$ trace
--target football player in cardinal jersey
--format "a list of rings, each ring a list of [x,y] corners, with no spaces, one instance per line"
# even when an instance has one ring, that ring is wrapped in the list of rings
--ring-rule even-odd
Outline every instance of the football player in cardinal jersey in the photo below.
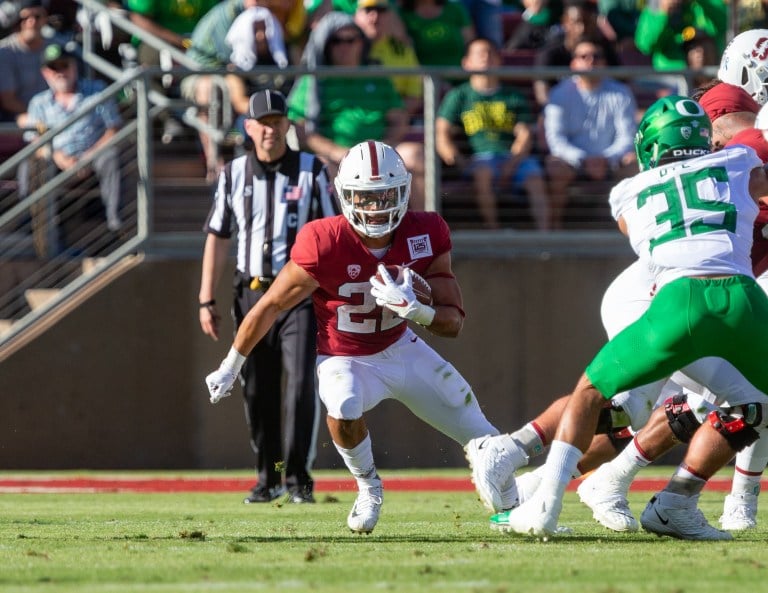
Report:
[[[343,215],[310,222],[299,231],[289,261],[239,327],[231,349],[219,368],[205,378],[212,403],[229,394],[245,357],[268,330],[278,314],[312,294],[318,325],[318,361],[319,396],[327,409],[327,425],[337,450],[357,482],[359,493],[346,522],[353,532],[370,533],[377,523],[383,499],[382,481],[377,473],[364,413],[388,397],[404,403],[415,415],[464,446],[475,437],[499,432],[485,417],[472,390],[460,373],[408,328],[407,319],[419,324],[438,336],[457,337],[463,325],[462,295],[451,268],[451,239],[447,224],[437,213],[408,211],[411,176],[394,148],[377,141],[366,141],[351,148],[340,164],[335,184]],[[424,277],[432,287],[433,305],[420,303],[413,292],[411,271],[405,270],[403,283],[396,284],[383,266],[402,265]],[[512,507],[517,499],[514,480],[504,495]]]

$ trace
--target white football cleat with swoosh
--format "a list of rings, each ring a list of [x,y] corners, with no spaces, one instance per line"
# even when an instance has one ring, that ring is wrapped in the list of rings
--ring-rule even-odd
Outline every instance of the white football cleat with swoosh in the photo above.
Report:
[[[548,492],[537,491],[531,499],[511,510],[496,514],[490,518],[490,528],[504,532],[512,532],[523,535],[548,538],[550,536],[566,533],[570,533],[570,529],[558,527],[558,519],[562,510],[562,498]]]
[[[666,491],[662,491],[654,496],[649,502],[642,514],[640,521],[643,529],[660,536],[665,535],[684,540],[732,540],[732,535],[726,531],[722,531],[710,525],[697,505],[699,496],[687,496]]]
[[[509,435],[486,436],[473,439],[465,446],[466,457],[469,462],[472,473],[472,480],[482,503],[490,512],[498,512],[517,506],[517,492],[514,475],[515,471],[528,463],[528,458],[524,451],[513,441]]]

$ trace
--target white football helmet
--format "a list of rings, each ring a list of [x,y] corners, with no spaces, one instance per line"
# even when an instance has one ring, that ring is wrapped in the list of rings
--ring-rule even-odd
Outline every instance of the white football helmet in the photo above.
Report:
[[[390,146],[381,142],[371,140],[362,142],[351,148],[341,161],[335,183],[343,214],[357,231],[371,238],[381,237],[393,231],[400,223],[407,209],[410,192],[411,176],[398,153]]]
[[[768,82],[768,29],[752,29],[739,34],[728,44],[722,56],[717,76],[722,81],[743,88],[761,105],[768,103],[768,91],[765,86]]]

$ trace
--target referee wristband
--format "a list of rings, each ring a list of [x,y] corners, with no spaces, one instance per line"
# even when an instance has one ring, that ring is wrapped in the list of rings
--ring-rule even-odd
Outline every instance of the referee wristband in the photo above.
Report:
[[[215,299],[211,299],[211,300],[204,302],[199,303],[199,308],[205,308],[216,305],[216,301]]]

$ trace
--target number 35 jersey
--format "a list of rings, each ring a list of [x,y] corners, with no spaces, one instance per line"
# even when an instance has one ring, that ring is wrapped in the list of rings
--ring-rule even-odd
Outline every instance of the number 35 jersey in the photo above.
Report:
[[[380,260],[367,248],[343,215],[312,221],[300,229],[291,253],[291,259],[318,282],[319,286],[312,295],[318,326],[318,353],[328,355],[363,356],[380,352],[398,340],[406,330],[406,321],[387,309],[378,306],[370,292],[370,277],[376,274],[378,263],[389,265],[406,265],[423,276],[435,258],[451,250],[450,232],[446,223],[437,213],[408,211],[394,233],[391,244]]]
[[[641,259],[647,263],[655,277],[657,289],[677,278],[704,275],[752,275],[750,256],[754,220],[758,212],[758,206],[749,193],[750,172],[763,164],[751,148],[738,145],[707,155],[662,166],[643,172],[616,185],[609,196],[614,219],[624,218],[632,247]]]

